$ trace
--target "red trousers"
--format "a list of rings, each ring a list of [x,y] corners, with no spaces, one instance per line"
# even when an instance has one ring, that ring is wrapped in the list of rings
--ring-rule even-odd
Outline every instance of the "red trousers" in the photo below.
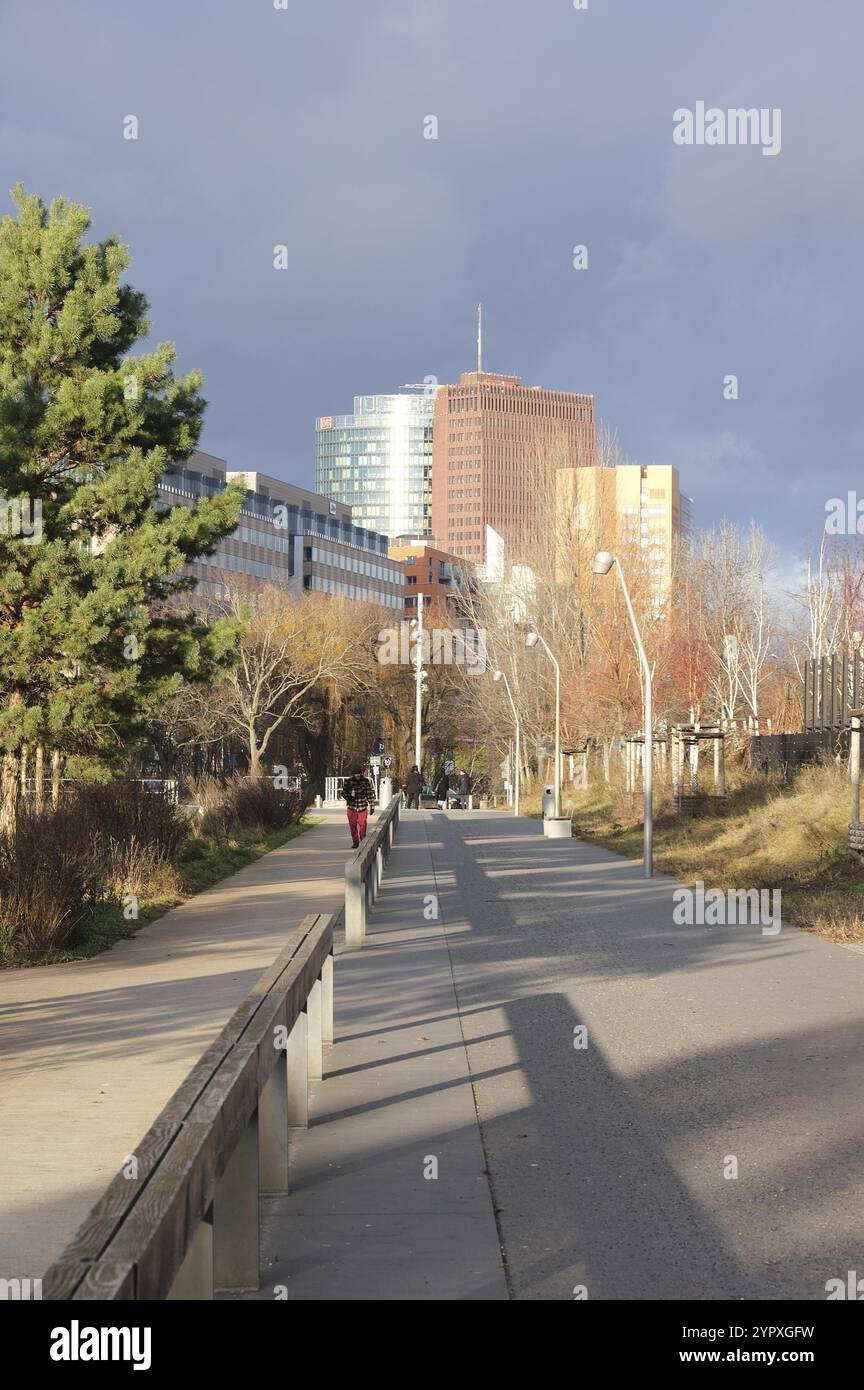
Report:
[[[355,847],[366,837],[367,829],[367,822],[368,810],[357,811],[349,808],[347,811],[348,822],[352,838],[352,842]]]

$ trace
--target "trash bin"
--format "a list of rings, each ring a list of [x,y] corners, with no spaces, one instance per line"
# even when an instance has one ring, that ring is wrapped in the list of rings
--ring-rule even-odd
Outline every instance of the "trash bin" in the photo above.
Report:
[[[380,807],[384,807],[388,806],[393,796],[393,782],[391,777],[383,777],[380,781],[379,788],[378,803]]]
[[[544,819],[554,816],[554,804],[555,800],[554,793],[554,786],[545,786],[542,796],[542,815]]]

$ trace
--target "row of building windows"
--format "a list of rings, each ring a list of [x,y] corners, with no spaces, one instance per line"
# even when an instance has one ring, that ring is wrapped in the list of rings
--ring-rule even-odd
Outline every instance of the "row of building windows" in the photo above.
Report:
[[[397,609],[403,606],[403,594],[393,594],[364,587],[316,574],[304,577],[304,589],[335,595],[339,594],[354,599],[371,599],[386,607]]]
[[[233,538],[248,544],[253,544],[265,549],[276,550],[282,553],[289,554],[291,549],[291,536],[277,535],[269,531],[262,531],[242,526],[233,533]]]
[[[401,583],[401,575],[397,567],[378,565],[355,556],[345,555],[329,548],[314,545],[307,548],[307,554],[313,561],[385,581]]]
[[[258,578],[284,582],[291,576],[288,567],[274,565],[261,561],[255,561],[222,551],[210,556],[199,556],[195,563],[243,574]]]
[[[525,418],[549,418],[557,421],[588,422],[593,421],[593,405],[576,403],[566,400],[550,400],[542,398],[481,395],[479,406],[475,397],[462,397],[451,392],[448,396],[448,409],[450,413],[474,412],[488,410],[497,413],[506,411]]]

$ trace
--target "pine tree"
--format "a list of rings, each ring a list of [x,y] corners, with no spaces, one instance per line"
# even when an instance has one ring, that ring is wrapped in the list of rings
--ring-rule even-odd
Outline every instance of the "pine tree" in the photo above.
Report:
[[[169,460],[187,458],[198,441],[205,404],[198,371],[174,378],[175,347],[164,342],[151,352],[131,357],[130,348],[150,330],[145,297],[121,281],[131,256],[115,237],[88,243],[89,211],[62,198],[48,206],[18,185],[11,194],[18,214],[0,220],[0,771],[0,830],[14,827],[23,747],[115,751],[141,734],[149,712],[172,695],[184,680],[206,679],[229,658],[237,637],[236,624],[222,621],[208,627],[174,598],[193,583],[179,576],[185,563],[212,550],[236,526],[242,493],[234,488],[190,507],[155,508],[158,481]]]

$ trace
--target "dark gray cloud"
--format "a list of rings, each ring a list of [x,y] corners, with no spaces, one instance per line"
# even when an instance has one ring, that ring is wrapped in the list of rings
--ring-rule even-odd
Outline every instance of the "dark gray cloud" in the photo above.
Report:
[[[561,0],[294,0],[284,12],[267,0],[40,0],[0,0],[4,79],[0,105],[0,188],[20,179],[47,198],[61,192],[92,207],[96,234],[117,231],[134,252],[132,278],[151,298],[155,338],[175,340],[183,363],[204,369],[210,406],[202,444],[233,463],[312,483],[314,415],[349,410],[353,394],[389,390],[431,374],[450,381],[472,363],[474,305],[485,302],[485,365],[552,387],[594,392],[599,415],[617,425],[623,450],[634,460],[676,463],[701,525],[722,514],[758,518],[789,551],[819,528],[826,498],[863,483],[860,390],[862,299],[858,265],[864,206],[858,109],[864,15],[856,0],[657,0],[590,0],[587,12]],[[772,159],[755,148],[676,147],[672,139],[674,110],[708,104],[782,109],[782,150]],[[122,140],[122,119],[132,113],[141,121],[139,141]],[[739,377],[740,399],[724,401],[721,383],[729,372]],[[589,270],[572,269],[572,247],[589,247]],[[289,270],[271,268],[276,243],[288,245]],[[422,139],[426,115],[439,119],[438,141]]]

